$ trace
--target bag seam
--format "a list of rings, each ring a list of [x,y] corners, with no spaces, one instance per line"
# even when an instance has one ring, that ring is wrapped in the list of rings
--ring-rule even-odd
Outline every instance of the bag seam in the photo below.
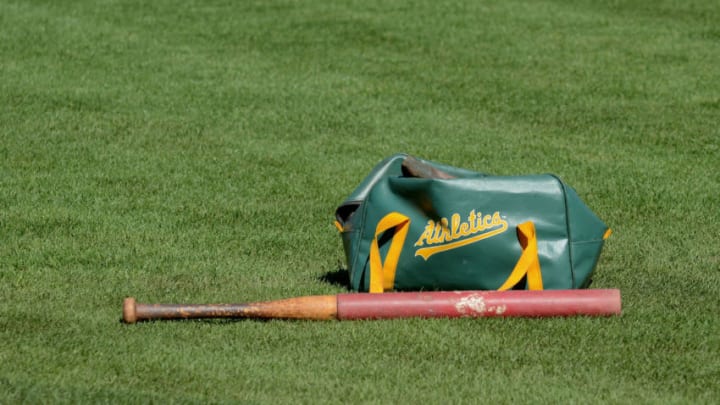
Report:
[[[567,237],[568,239],[568,250],[572,288],[576,288],[576,280],[574,267],[573,254],[573,242],[571,230],[569,222],[569,217],[567,195],[567,191],[564,182],[556,175],[550,174],[558,183],[562,191],[564,207],[564,219]]]
[[[371,192],[369,192],[364,201],[360,205],[359,209],[361,210],[361,225],[358,231],[359,239],[357,245],[356,243],[355,251],[353,255],[354,257],[351,269],[358,269],[359,254],[361,249],[361,245],[364,243],[365,237],[365,231],[367,224],[367,207]],[[358,279],[357,288],[359,291],[364,280],[366,270],[364,265],[361,267],[363,270],[359,276],[362,280]],[[368,289],[369,289],[369,284],[367,285]],[[373,185],[373,189],[376,187]]]

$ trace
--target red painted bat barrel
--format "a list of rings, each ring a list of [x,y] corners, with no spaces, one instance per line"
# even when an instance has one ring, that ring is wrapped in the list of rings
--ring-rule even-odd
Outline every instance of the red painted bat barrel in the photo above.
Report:
[[[619,315],[621,311],[621,302],[620,291],[616,289],[595,289],[591,290],[553,290],[533,291],[523,290],[501,291],[407,292],[372,294],[337,294],[337,316],[340,320],[363,319],[381,319],[415,317],[433,318],[438,317],[542,317],[582,315],[591,316],[602,316]]]

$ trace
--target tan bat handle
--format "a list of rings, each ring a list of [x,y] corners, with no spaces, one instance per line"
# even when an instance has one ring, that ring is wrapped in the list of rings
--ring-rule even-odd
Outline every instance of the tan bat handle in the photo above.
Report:
[[[146,320],[173,319],[220,318],[300,319],[315,320],[325,320],[336,319],[337,313],[337,299],[335,295],[324,295],[322,296],[309,296],[263,302],[232,304],[147,304],[137,303],[135,299],[131,297],[125,299],[123,305],[123,321],[128,324]]]

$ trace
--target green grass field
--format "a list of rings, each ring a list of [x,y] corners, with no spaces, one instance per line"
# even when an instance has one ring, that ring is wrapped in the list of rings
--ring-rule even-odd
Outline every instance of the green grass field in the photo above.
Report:
[[[716,1],[186,1],[0,1],[0,403],[96,402],[273,403],[714,403],[720,400],[720,7]],[[334,210],[377,161],[397,151],[440,162],[494,174],[555,173],[574,187],[589,206],[614,230],[597,267],[592,288],[621,288],[625,313],[615,318],[360,321],[356,322],[244,321],[120,323],[121,302],[128,295],[146,302],[238,302],[347,291],[335,278],[344,264],[341,242],[332,223]]]

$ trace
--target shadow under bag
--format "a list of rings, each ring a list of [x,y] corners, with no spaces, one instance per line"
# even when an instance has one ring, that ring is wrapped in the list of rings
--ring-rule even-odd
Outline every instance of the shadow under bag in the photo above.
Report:
[[[584,288],[589,285],[605,239],[611,234],[610,230],[580,199],[576,192],[554,175],[498,176],[484,174],[416,158],[403,154],[396,154],[380,162],[342,204],[336,209],[336,225],[340,231],[347,260],[351,287],[355,291],[383,292],[390,290],[456,290],[561,289]]]

